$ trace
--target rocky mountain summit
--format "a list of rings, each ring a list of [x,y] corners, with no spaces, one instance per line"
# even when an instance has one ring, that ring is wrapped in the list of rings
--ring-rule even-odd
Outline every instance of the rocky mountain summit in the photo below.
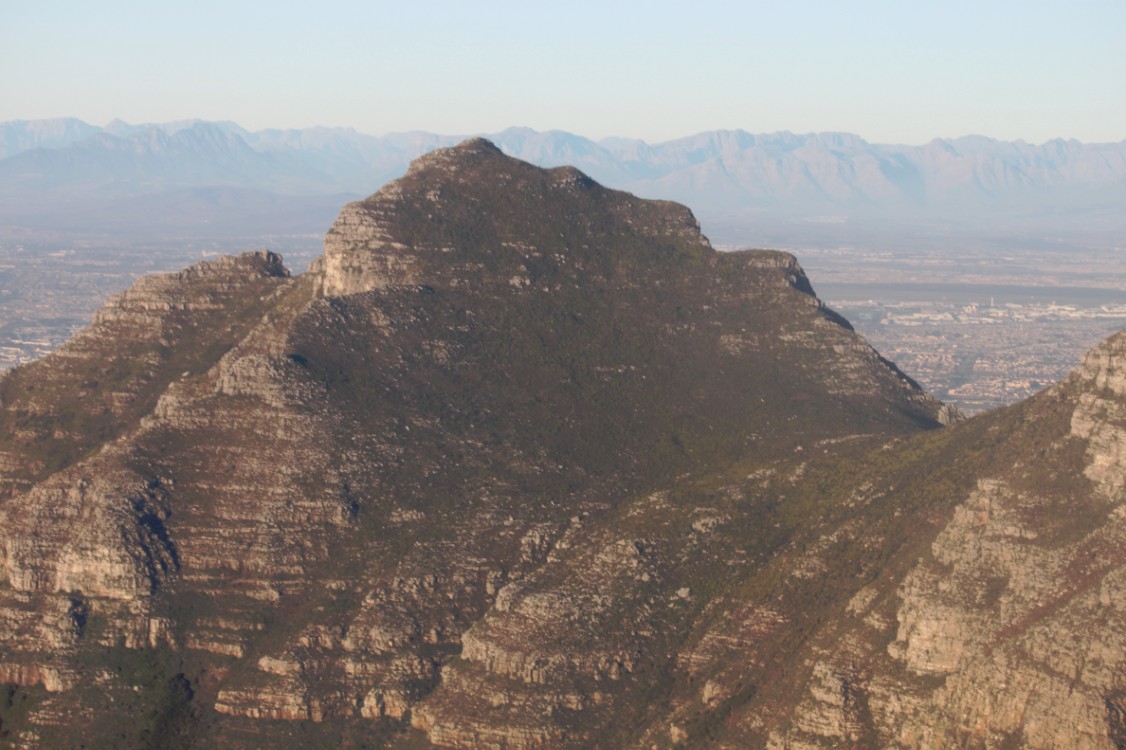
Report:
[[[959,423],[818,300],[794,257],[774,251],[714,252],[686,207],[608,190],[573,168],[534,168],[479,138],[420,157],[402,178],[342,210],[310,272],[291,277],[276,254],[262,251],[145,279],[107,304],[89,328],[56,353],[0,379],[0,685],[0,743],[14,747],[453,747],[457,748],[962,746],[1111,747],[1125,742],[1121,607],[1124,386],[1117,337],[1092,354],[1073,378],[1025,404]]]

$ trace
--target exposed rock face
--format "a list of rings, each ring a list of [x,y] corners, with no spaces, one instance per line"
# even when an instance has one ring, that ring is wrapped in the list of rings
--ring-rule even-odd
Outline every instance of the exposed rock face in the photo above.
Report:
[[[1123,368],[1126,343],[1117,335],[1092,351],[1086,357],[1073,378],[1083,385],[1071,422],[1071,435],[1088,441],[1084,473],[1108,499],[1112,500],[1121,495],[1126,479],[1126,472],[1122,471],[1126,458],[1123,452],[1126,447],[1126,372]]]
[[[272,301],[271,295],[291,282],[278,254],[264,251],[199,263],[177,274],[163,274],[142,278],[130,290],[110,300],[96,315],[94,323],[48,358],[0,375],[0,499],[27,487],[125,431],[152,410],[157,399],[175,379],[207,369],[228,348],[238,342]]]
[[[1126,664],[1126,630],[1121,626],[1126,562],[1126,515],[1122,485],[1126,470],[1120,454],[1117,418],[1126,396],[1116,364],[1126,338],[1120,333],[1093,351],[1070,379],[1027,403],[975,420],[949,436],[966,442],[947,471],[976,481],[960,490],[950,482],[913,541],[909,537],[871,584],[858,590],[830,623],[819,628],[799,666],[769,697],[742,707],[737,735],[767,737],[771,747],[837,747],[844,742],[883,747],[1060,747],[1109,748],[1121,746],[1122,678]],[[935,478],[887,487],[890,493],[934,492]],[[855,538],[872,545],[872,534],[861,531]]]
[[[562,746],[989,747],[1109,747],[1122,741],[1126,529],[1121,451],[1126,413],[1119,338],[1093,353],[1072,379],[1027,404],[935,432],[944,411],[819,302],[794,257],[773,251],[714,253],[686,208],[606,190],[573,169],[541,170],[508,158],[480,140],[428,155],[369,199],[345,207],[311,273],[291,279],[275,255],[254,253],[142,282],[106,306],[89,329],[57,354],[0,380],[4,494],[0,502],[0,682],[18,685],[29,709],[0,717],[16,744],[69,745],[79,736],[113,744],[252,747],[335,745],[549,748]]]
[[[2,544],[3,578],[14,590],[32,593],[54,593],[78,591],[97,597],[127,600],[149,595],[178,568],[178,553],[167,537],[165,522],[170,514],[166,494],[157,482],[148,482],[116,470],[111,459],[85,462],[81,471],[61,471],[4,506],[0,519],[4,530]]]

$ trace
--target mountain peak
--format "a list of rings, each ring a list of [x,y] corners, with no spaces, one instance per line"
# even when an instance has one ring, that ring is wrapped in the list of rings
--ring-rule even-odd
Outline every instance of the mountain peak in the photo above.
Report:
[[[5,731],[25,745],[145,747],[183,718],[200,746],[292,748],[299,719],[304,746],[346,746],[333,732],[386,733],[391,747],[409,723],[440,747],[638,746],[645,729],[619,717],[646,717],[654,686],[669,692],[690,659],[681,651],[711,609],[758,585],[750,576],[794,549],[849,554],[794,567],[801,585],[832,568],[823,591],[833,598],[873,576],[850,561],[878,561],[895,534],[809,548],[803,524],[899,502],[891,489],[853,488],[835,456],[864,458],[896,438],[937,427],[938,406],[817,300],[793,255],[771,251],[714,252],[688,208],[607,189],[573,167],[542,169],[504,155],[489,142],[475,139],[420,159],[405,176],[342,210],[313,273],[289,279],[279,257],[265,252],[199,264],[186,271],[140,281],[63,350],[0,378],[0,632],[0,680],[47,699],[14,717],[0,705]],[[792,606],[818,602],[813,618],[830,611],[817,592]]]
[[[456,164],[467,165],[473,163],[473,158],[486,157],[501,157],[506,158],[501,150],[489,139],[482,137],[473,137],[450,147],[436,149],[413,160],[408,167],[407,174],[440,166],[452,166]]]
[[[487,139],[473,138],[451,148],[437,150],[416,159],[405,174],[365,200],[347,205],[326,237],[324,256],[312,267],[324,276],[322,291],[327,296],[349,294],[391,285],[412,284],[480,286],[498,282],[550,288],[573,282],[580,276],[605,280],[634,272],[662,257],[700,258],[713,252],[692,213],[686,207],[666,201],[649,201],[603,187],[574,167],[541,168],[505,155]]]
[[[502,154],[501,150],[490,140],[484,137],[474,137],[465,140],[454,146],[450,150],[454,152],[473,153],[483,153]]]

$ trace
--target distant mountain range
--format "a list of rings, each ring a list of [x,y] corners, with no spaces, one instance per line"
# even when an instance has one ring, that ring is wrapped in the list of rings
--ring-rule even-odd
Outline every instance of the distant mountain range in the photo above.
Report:
[[[1039,145],[974,136],[934,140],[924,145],[880,145],[849,133],[755,134],[743,131],[712,131],[658,144],[618,137],[596,141],[566,132],[512,128],[488,135],[505,153],[542,166],[575,165],[600,182],[644,197],[676,200],[692,207],[715,242],[862,242],[864,237],[980,233],[983,228],[1017,237],[1070,236],[1114,243],[1126,228],[1126,141],[1098,145],[1056,139]],[[0,122],[0,222],[38,227],[99,225],[141,231],[146,222],[193,223],[203,213],[214,232],[226,231],[233,225],[284,216],[289,223],[320,233],[347,196],[364,196],[400,174],[420,154],[459,142],[464,136],[415,132],[373,136],[345,128],[249,131],[231,122],[184,121],[134,126],[117,120],[101,128],[75,119]],[[185,202],[197,210],[182,215]]]

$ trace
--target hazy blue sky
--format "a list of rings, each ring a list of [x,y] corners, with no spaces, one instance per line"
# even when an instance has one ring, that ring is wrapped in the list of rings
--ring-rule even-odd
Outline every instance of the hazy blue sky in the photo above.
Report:
[[[1039,142],[1055,137],[1105,142],[1126,139],[1126,0],[932,0],[696,2],[505,2],[498,0],[366,2],[136,1],[0,0],[0,120],[72,116],[100,125],[117,116],[132,123],[194,118],[233,120],[248,128],[346,125],[371,134],[416,129],[452,134],[495,131],[513,125],[565,130],[596,138],[613,135],[640,137],[653,142],[724,127],[763,132],[851,131],[875,142],[916,143],[973,133]]]

